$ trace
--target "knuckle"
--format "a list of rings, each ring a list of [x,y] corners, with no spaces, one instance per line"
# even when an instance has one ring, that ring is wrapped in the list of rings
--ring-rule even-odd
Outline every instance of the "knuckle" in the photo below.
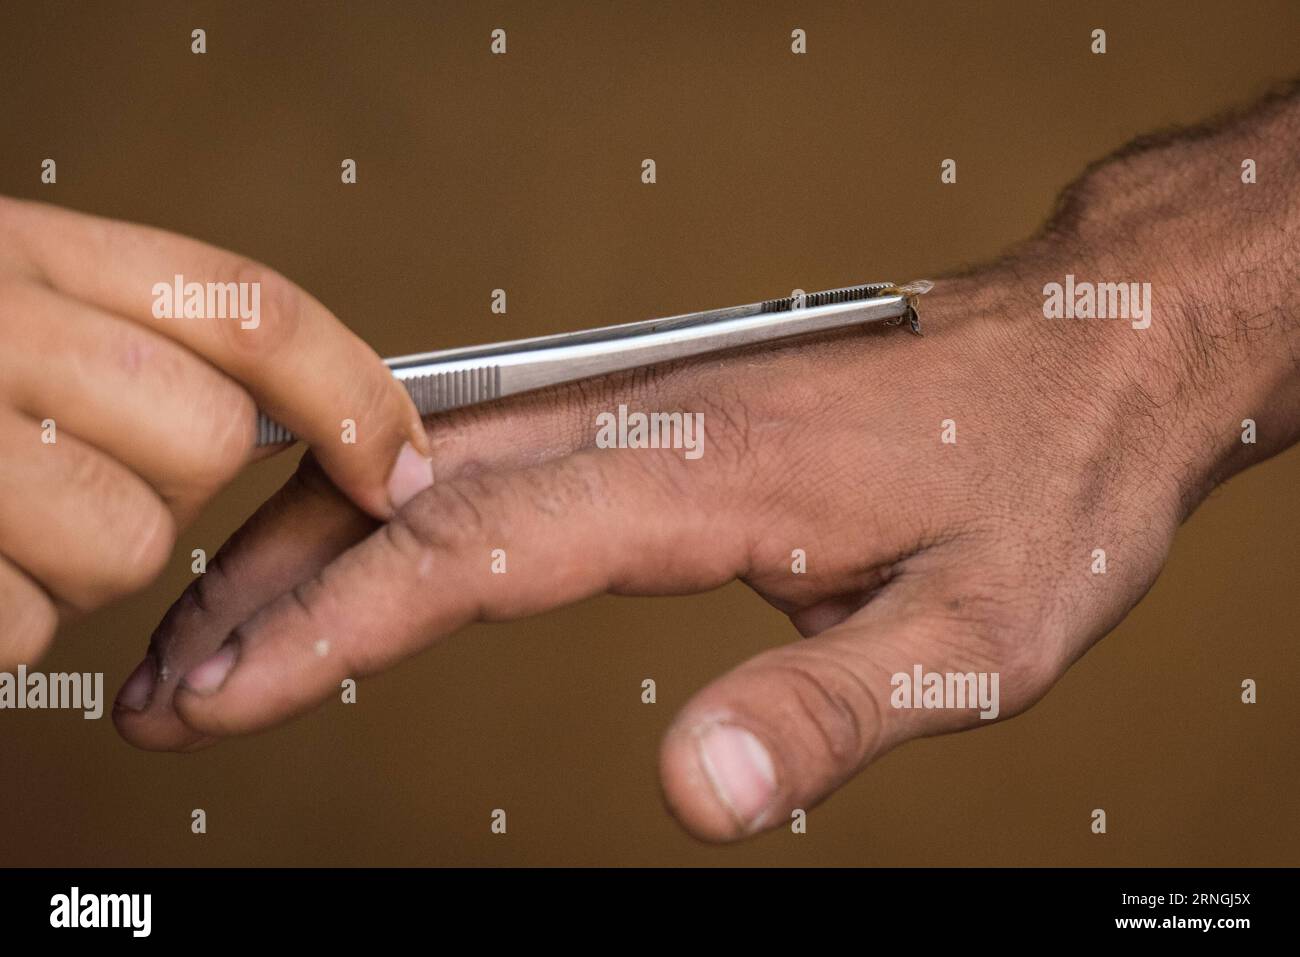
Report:
[[[435,543],[426,537],[424,530],[425,519],[413,517],[412,507],[408,506],[381,527],[381,532],[390,550],[401,558],[406,564],[417,566],[432,552],[448,550],[448,543],[440,539]]]
[[[208,492],[222,486],[234,476],[248,459],[253,449],[256,406],[251,397],[231,381],[220,375],[197,377],[189,375],[182,393],[186,428],[169,432],[169,467],[180,494],[189,495],[195,491]],[[174,374],[178,376],[185,374],[179,367]]]
[[[193,444],[197,476],[211,487],[219,487],[235,475],[248,459],[253,449],[256,405],[246,392],[229,381],[222,379],[210,389],[211,398],[200,396],[197,408],[203,417],[195,433],[199,440]]]
[[[803,725],[814,748],[820,750],[830,767],[842,774],[857,768],[878,746],[881,723],[879,694],[857,673],[852,664],[826,654],[811,655],[804,647],[797,653],[780,654],[767,666],[774,669],[788,693],[784,703],[794,726]]]
[[[96,527],[102,541],[110,543],[117,560],[107,563],[98,577],[111,591],[130,590],[153,579],[168,559],[174,541],[175,529],[173,516],[158,497],[141,481],[114,460],[95,452],[86,451],[71,456],[60,477],[71,487],[79,489],[82,501],[96,503],[99,523]]]
[[[683,421],[680,444],[688,446],[685,419],[696,416],[699,426],[694,439],[695,449],[671,447],[629,450],[625,458],[632,460],[650,482],[668,496],[698,501],[708,500],[724,507],[742,501],[753,504],[749,493],[760,490],[754,478],[760,473],[762,451],[755,443],[755,409],[737,390],[722,386],[710,395],[697,394],[689,400],[673,406]]]
[[[280,354],[296,340],[306,309],[306,295],[297,285],[270,268],[245,257],[231,255],[218,261],[211,271],[212,281],[224,284],[234,283],[236,290],[248,290],[249,303],[256,305],[256,319],[243,320],[238,318],[221,320],[219,328],[224,330],[226,342],[234,354],[250,360],[255,357],[260,361]]]
[[[164,397],[167,407],[161,410],[149,406],[149,428],[159,430],[166,447],[166,491],[188,496],[195,487],[206,490],[218,487],[232,477],[247,459],[253,447],[256,403],[237,383],[180,346],[131,323],[113,333],[109,356],[96,352],[85,355],[86,376],[93,379],[97,373],[96,364],[106,360],[113,361],[133,377],[147,378],[149,385],[147,395]]]
[[[160,574],[170,557],[175,540],[175,525],[171,514],[160,502],[141,510],[136,511],[131,522],[119,531],[118,546],[119,559],[108,576],[108,586],[116,593],[132,592],[146,586]]]
[[[489,531],[485,508],[480,504],[499,496],[504,483],[488,472],[459,477],[453,481],[436,484],[418,495],[396,515],[386,528],[390,541],[406,555],[425,550],[449,554],[460,554],[483,541]]]
[[[1021,710],[1043,695],[1051,686],[1059,675],[1058,659],[1036,633],[1027,630],[1012,632],[1004,636],[1001,642],[1001,663],[1002,681],[1013,701],[1021,703],[1014,710]]]
[[[326,580],[327,571],[323,569],[310,577],[293,585],[287,594],[286,601],[293,607],[293,612],[299,623],[308,626],[291,629],[280,633],[291,635],[300,646],[300,651],[306,651],[315,640],[314,635],[324,631],[331,617],[329,606],[333,592]]]
[[[959,594],[951,595],[941,603],[942,613],[934,628],[936,639],[943,644],[946,657],[956,668],[966,671],[997,671],[1008,706],[1002,710],[1008,715],[1023,709],[1036,700],[1051,686],[1058,673],[1059,658],[1041,630],[1042,617],[1029,599],[1021,596],[1018,588],[968,584]]]

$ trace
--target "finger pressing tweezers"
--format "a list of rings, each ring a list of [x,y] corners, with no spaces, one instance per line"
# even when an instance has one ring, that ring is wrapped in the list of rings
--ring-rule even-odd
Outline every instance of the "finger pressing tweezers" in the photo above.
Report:
[[[617,371],[853,325],[909,323],[913,332],[920,334],[916,300],[933,286],[925,280],[898,286],[886,282],[858,285],[745,305],[555,335],[390,358],[384,361],[410,394],[421,416]],[[257,424],[258,446],[292,442],[293,434],[261,412]]]

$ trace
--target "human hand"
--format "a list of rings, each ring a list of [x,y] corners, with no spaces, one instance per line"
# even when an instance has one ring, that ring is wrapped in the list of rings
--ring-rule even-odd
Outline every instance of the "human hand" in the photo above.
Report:
[[[980,708],[898,708],[896,676],[922,672],[998,676],[997,719],[1023,711],[1138,601],[1158,574],[1178,524],[1218,481],[1296,440],[1300,427],[1293,251],[1269,257],[1243,241],[1259,224],[1229,202],[1181,208],[1157,190],[1144,197],[1133,185],[1161,182],[1139,159],[1094,173],[1071,193],[1053,227],[992,268],[943,281],[922,301],[926,338],[879,329],[643,370],[449,415],[429,423],[437,481],[382,526],[345,504],[309,457],[295,478],[232,540],[159,625],[143,674],[159,676],[114,713],[121,734],[144,748],[188,749],[283,722],[334,693],[342,679],[380,671],[471,621],[516,619],[598,594],[682,594],[742,579],[788,616],[808,640],[763,653],[700,691],[666,731],[659,770],[669,806],[700,837],[725,841],[785,822],[794,808],[808,808],[884,752],[911,738],[981,725]],[[704,456],[688,460],[679,449],[596,449],[596,418],[623,403],[633,410],[703,412]],[[1043,289],[1071,275],[1092,282],[1148,281],[1154,291],[1150,322],[1046,319]],[[1159,152],[1144,159],[1193,181],[1226,152],[1219,143],[1182,164]],[[1253,194],[1265,208],[1295,216],[1276,186]],[[1269,422],[1255,445],[1239,441],[1244,417]],[[492,573],[493,549],[505,550],[508,573]],[[1195,245],[1211,231],[1221,256]]]
[[[0,665],[31,663],[45,650],[60,617],[94,608],[150,582],[169,558],[177,531],[246,463],[276,450],[253,451],[255,407],[265,407],[313,446],[326,473],[370,514],[386,517],[415,490],[412,478],[400,479],[394,495],[386,483],[406,439],[427,455],[427,441],[412,402],[371,350],[310,296],[264,266],[182,236],[29,202],[0,198],[0,448]],[[187,283],[238,283],[228,318],[184,316],[183,301],[168,309],[163,297],[179,274]],[[341,421],[356,421],[356,444],[341,442]],[[414,451],[404,459],[404,470],[424,463]]]

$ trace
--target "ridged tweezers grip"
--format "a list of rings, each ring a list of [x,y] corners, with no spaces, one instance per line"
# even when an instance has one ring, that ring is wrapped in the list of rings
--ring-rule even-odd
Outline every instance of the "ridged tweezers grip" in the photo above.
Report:
[[[495,364],[411,377],[401,381],[420,413],[424,415],[485,401],[498,397],[501,391],[500,367]],[[296,438],[287,428],[272,420],[263,413],[259,413],[257,423],[257,446],[294,442]]]
[[[792,296],[764,301],[761,305],[761,313],[766,314],[792,311],[795,308],[813,308],[830,304],[864,300],[874,298],[891,287],[889,283],[872,283],[845,287],[806,294],[797,302]]]
[[[498,397],[500,393],[500,367],[495,364],[475,367],[440,373],[433,373],[407,379],[403,383],[422,415],[489,400]]]

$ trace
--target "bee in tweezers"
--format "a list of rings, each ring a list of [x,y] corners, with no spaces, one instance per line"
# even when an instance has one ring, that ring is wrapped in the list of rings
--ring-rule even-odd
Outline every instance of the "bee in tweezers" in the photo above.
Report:
[[[919,319],[916,307],[919,297],[934,288],[934,282],[927,280],[918,280],[900,285],[889,285],[879,291],[876,295],[881,296],[900,295],[906,297],[908,309],[905,315],[893,320],[889,320],[884,324],[891,325],[899,325],[906,319],[909,323],[909,327],[914,334],[921,335]]]

